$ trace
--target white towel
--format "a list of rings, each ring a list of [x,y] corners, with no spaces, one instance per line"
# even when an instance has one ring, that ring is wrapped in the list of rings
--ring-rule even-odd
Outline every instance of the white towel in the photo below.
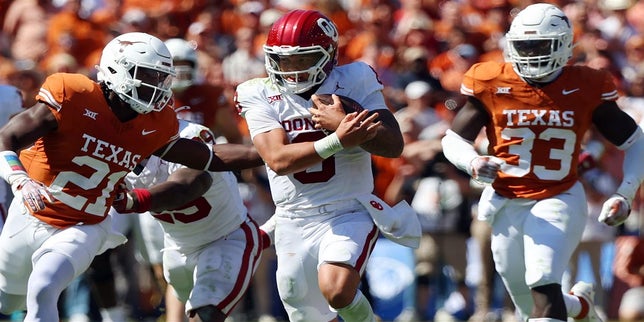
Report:
[[[402,201],[391,207],[375,195],[366,195],[356,198],[368,211],[377,227],[384,236],[392,241],[401,245],[413,248],[418,248],[422,232],[417,214],[406,201]]]

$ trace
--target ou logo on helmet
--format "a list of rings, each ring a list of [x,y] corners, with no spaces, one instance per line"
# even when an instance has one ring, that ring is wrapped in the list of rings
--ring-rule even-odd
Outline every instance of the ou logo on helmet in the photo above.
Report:
[[[316,21],[318,25],[324,33],[326,35],[334,41],[338,42],[339,34],[335,25],[330,20],[322,18],[320,18]]]

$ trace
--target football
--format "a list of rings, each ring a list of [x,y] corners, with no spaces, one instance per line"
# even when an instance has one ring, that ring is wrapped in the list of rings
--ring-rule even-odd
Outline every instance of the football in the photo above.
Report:
[[[360,112],[364,109],[359,103],[352,99],[346,96],[338,95],[342,103],[343,108],[346,114],[356,112]],[[327,104],[331,104],[333,101],[332,94],[315,94],[319,96],[321,101]]]

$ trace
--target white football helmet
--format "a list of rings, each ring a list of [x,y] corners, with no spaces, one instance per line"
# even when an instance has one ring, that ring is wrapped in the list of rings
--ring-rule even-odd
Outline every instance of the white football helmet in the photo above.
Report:
[[[337,51],[339,34],[336,26],[331,20],[319,12],[312,10],[293,10],[284,15],[273,24],[268,34],[266,43],[263,47],[265,54],[265,64],[266,70],[272,82],[283,92],[298,93],[303,93],[323,82],[337,63]]]
[[[162,110],[168,102],[172,95],[170,88],[172,79],[175,74],[170,52],[161,40],[149,34],[136,32],[122,34],[110,41],[103,50],[98,69],[97,79],[105,83],[108,88],[114,92],[135,111],[141,114]]]
[[[173,80],[172,84],[172,88],[176,90],[184,89],[192,85],[197,80],[198,60],[195,44],[180,38],[173,38],[165,41],[165,44],[171,53],[174,65],[176,76]],[[180,62],[189,62],[190,66],[179,63]]]
[[[519,12],[512,22],[509,30],[506,34],[507,45],[506,49],[508,58],[517,74],[526,79],[539,81],[554,75],[564,67],[572,56],[573,42],[573,33],[572,24],[562,10],[553,5],[545,3],[537,3],[529,6]]]

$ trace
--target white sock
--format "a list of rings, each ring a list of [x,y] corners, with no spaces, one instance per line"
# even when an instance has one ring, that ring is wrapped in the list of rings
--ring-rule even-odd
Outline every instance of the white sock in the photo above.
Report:
[[[375,316],[371,306],[367,299],[363,295],[360,290],[358,290],[353,300],[350,304],[343,308],[337,309],[338,314],[341,316],[344,321],[349,322],[375,322]]]
[[[564,300],[567,310],[567,316],[570,317],[574,317],[578,316],[581,312],[582,307],[580,298],[574,295],[565,293],[563,295]]]

